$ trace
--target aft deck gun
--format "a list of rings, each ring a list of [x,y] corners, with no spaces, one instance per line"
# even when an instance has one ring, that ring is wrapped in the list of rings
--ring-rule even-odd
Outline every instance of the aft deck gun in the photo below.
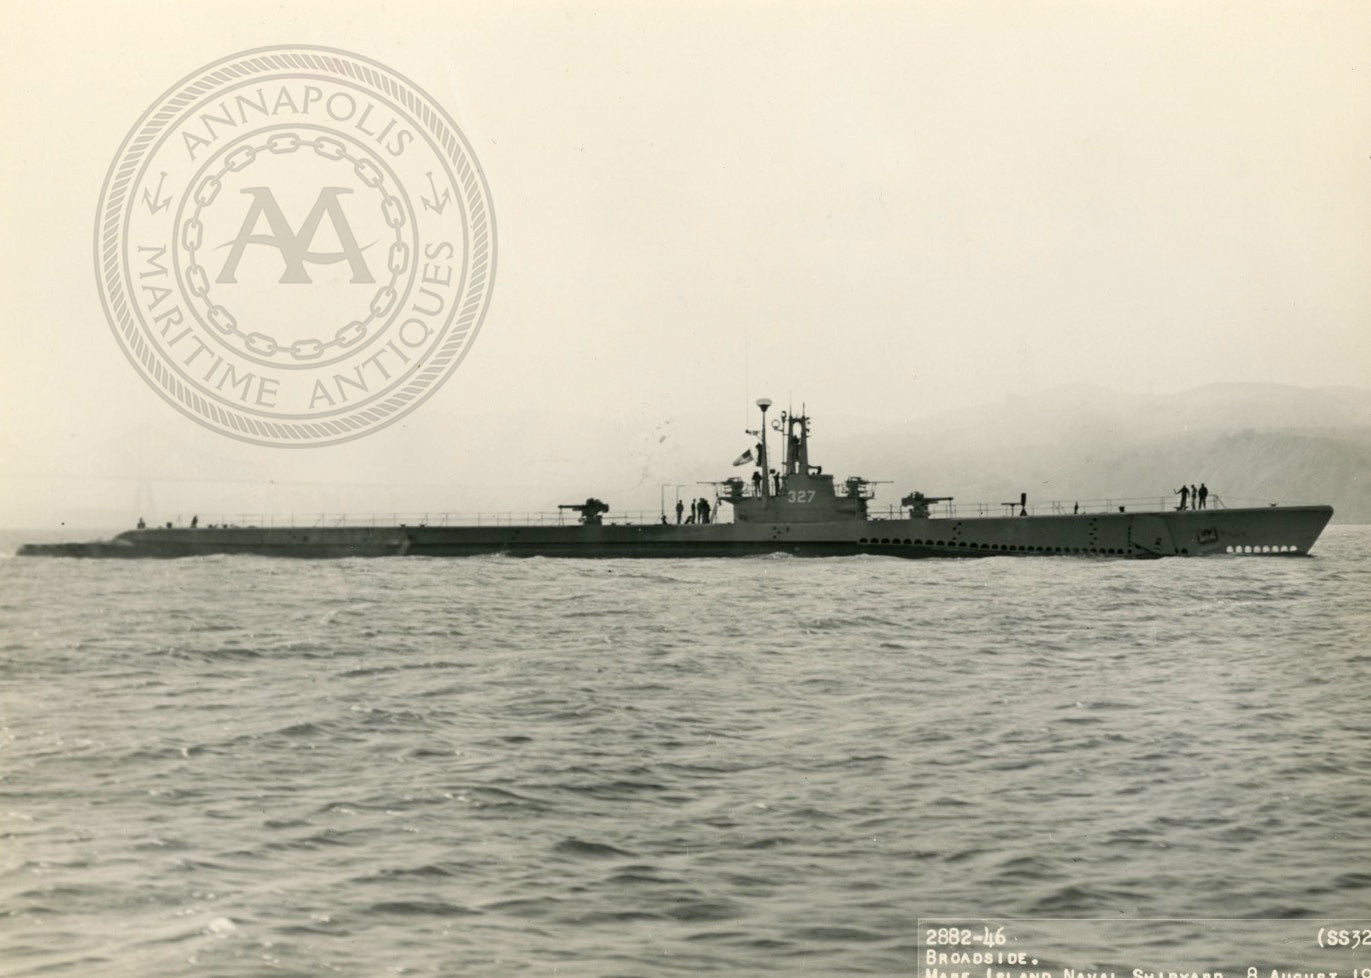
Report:
[[[920,492],[914,492],[904,497],[901,501],[901,507],[911,509],[911,518],[928,518],[930,514],[930,506],[942,502],[952,502],[955,497],[929,497]]]

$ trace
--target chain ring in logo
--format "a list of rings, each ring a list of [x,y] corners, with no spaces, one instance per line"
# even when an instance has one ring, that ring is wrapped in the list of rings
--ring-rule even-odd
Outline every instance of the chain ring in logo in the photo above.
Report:
[[[125,140],[107,176],[99,205],[95,252],[102,303],[122,350],[151,387],[179,410],[209,428],[245,441],[274,446],[318,446],[358,438],[411,412],[454,372],[476,337],[490,300],[495,262],[494,213],[485,179],[467,141],[441,108],[407,79],[366,58],[325,48],[293,46],[254,50],[227,58],[187,77],[152,106]]]

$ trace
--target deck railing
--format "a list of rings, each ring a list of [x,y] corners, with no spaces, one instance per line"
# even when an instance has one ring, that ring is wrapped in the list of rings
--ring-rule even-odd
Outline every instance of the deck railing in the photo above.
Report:
[[[222,527],[250,528],[379,527],[482,526],[558,526],[579,524],[579,516],[573,511],[554,512],[424,513],[395,513],[263,514],[225,514],[193,515],[177,514],[173,521],[173,526],[185,528],[193,518],[199,528]],[[607,525],[661,523],[661,514],[655,511],[626,511],[605,513],[600,522]],[[166,524],[164,520],[148,524],[154,528]]]
[[[955,500],[930,505],[929,517],[959,519],[1016,516],[1022,512],[1033,516],[1102,513],[1174,511],[1178,508],[1178,497],[1174,496],[1115,497],[1037,502],[1031,499],[1022,508],[1019,501],[959,503]],[[869,514],[872,519],[894,520],[907,518],[908,510],[892,504],[882,507],[869,506]],[[1206,501],[1208,508],[1227,508],[1217,494],[1210,494]],[[1242,501],[1254,505],[1275,505],[1264,502]],[[1186,509],[1193,509],[1194,505],[1188,501]]]
[[[579,524],[578,514],[570,510],[553,512],[497,512],[451,513],[446,512],[291,514],[216,514],[195,516],[199,528],[221,527],[258,528],[366,527],[519,526],[566,526]],[[1173,511],[1177,506],[1176,496],[1150,496],[1068,500],[1034,501],[1030,499],[1024,511],[1033,516],[1103,513]],[[1020,515],[1019,501],[959,503],[954,500],[930,506],[930,517],[968,519]],[[601,518],[604,525],[631,525],[660,524],[664,515],[655,510],[608,512]],[[892,503],[885,506],[869,506],[868,517],[874,520],[898,520],[908,518],[909,510]],[[731,508],[721,503],[711,515],[711,522],[733,523]],[[1261,506],[1276,505],[1267,501],[1232,498],[1239,506]],[[172,525],[183,528],[190,525],[191,515],[177,514]],[[1207,498],[1209,508],[1226,508],[1224,501],[1214,493]],[[675,525],[674,513],[667,513],[666,522]],[[153,527],[165,525],[165,520],[148,524]]]

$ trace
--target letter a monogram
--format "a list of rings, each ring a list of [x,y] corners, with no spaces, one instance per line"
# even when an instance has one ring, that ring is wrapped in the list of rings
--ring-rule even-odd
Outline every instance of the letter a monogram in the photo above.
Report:
[[[292,229],[269,187],[248,187],[241,192],[252,195],[253,200],[223,268],[216,279],[218,283],[236,284],[235,272],[244,250],[248,243],[268,245],[279,251],[286,265],[279,284],[311,283],[303,262],[330,264],[346,260],[351,266],[353,284],[374,282],[339,200],[339,195],[351,193],[350,189],[338,187],[323,187],[297,235]],[[326,214],[330,220],[343,250],[336,252],[317,252],[308,250]],[[254,229],[261,215],[266,217],[271,234],[255,234]]]

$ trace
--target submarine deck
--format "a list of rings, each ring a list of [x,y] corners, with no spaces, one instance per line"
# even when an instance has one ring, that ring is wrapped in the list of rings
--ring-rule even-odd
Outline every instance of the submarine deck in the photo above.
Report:
[[[888,555],[910,558],[1062,555],[1137,558],[1229,554],[1306,555],[1334,513],[1329,505],[1137,512],[851,520],[814,523],[757,522],[696,524],[622,523],[595,525],[438,525],[151,528],[126,531],[111,540],[85,543],[27,544],[17,552],[24,556],[162,558],[227,554],[245,554],[305,558],[364,556],[471,556],[489,554],[556,557],[631,558],[731,557],[780,553],[808,556]]]

